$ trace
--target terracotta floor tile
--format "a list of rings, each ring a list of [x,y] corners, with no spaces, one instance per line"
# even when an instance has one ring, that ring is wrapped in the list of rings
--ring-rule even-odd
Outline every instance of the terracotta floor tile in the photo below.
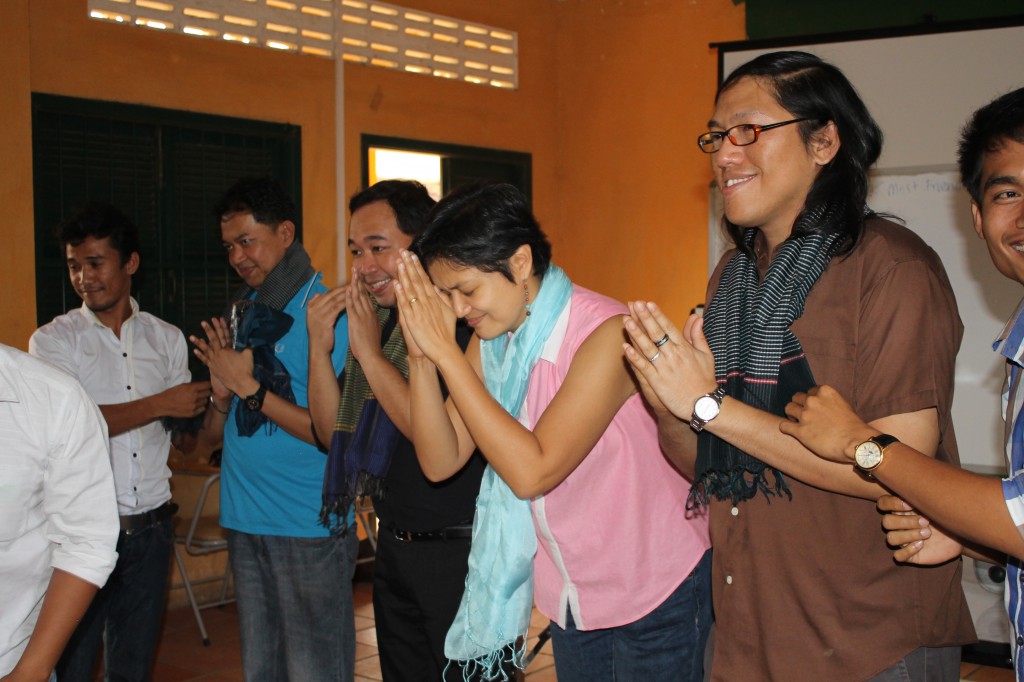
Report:
[[[236,606],[232,604],[201,611],[212,645],[203,647],[191,609],[184,607],[166,613],[154,671],[154,682],[243,682]],[[382,679],[376,641],[372,600],[372,585],[368,582],[356,582],[353,591],[356,620],[356,682],[378,682]],[[546,642],[525,673],[525,682],[557,682],[550,642]],[[1016,682],[1013,671],[963,663],[960,677],[967,682]],[[537,642],[537,634],[549,623],[547,618],[534,609],[527,646],[529,652]]]

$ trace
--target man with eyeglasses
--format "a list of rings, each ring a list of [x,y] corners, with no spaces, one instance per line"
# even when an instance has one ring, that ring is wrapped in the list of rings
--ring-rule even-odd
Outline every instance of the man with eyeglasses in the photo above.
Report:
[[[692,317],[680,332],[651,303],[634,303],[626,326],[633,344],[626,352],[658,417],[662,448],[695,479],[690,504],[708,507],[713,554],[712,584],[716,626],[713,681],[842,680],[954,682],[959,679],[960,646],[976,638],[960,583],[959,562],[932,567],[897,566],[883,543],[875,502],[887,490],[851,467],[825,462],[781,430],[791,396],[816,384],[830,383],[855,400],[858,413],[875,427],[942,461],[958,463],[951,417],[954,366],[962,329],[952,291],[938,256],[914,232],[873,213],[866,205],[867,173],[880,154],[882,133],[847,78],[835,67],[806,52],[778,52],[761,56],[734,70],[719,89],[709,127],[696,141],[708,158],[725,207],[725,224],[737,248],[724,255],[711,279],[704,319]]]

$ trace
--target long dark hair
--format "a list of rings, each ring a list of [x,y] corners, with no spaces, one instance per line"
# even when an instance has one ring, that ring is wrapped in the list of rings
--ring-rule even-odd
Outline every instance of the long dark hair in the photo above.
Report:
[[[839,69],[812,54],[798,51],[783,51],[762,55],[736,68],[720,86],[715,101],[743,78],[756,78],[774,97],[777,103],[797,118],[809,119],[797,124],[804,143],[809,144],[815,133],[830,121],[835,123],[840,142],[840,149],[830,163],[821,169],[814,181],[806,198],[803,210],[795,222],[792,238],[814,233],[838,231],[849,235],[840,253],[851,251],[860,240],[865,218],[873,214],[866,211],[869,169],[877,160],[882,149],[883,134],[851,83]],[[800,220],[808,209],[824,205],[836,206],[838,214],[824,225]],[[745,228],[735,225],[724,218],[725,229],[739,249],[746,250],[742,236]]]
[[[426,269],[434,260],[443,260],[459,266],[473,267],[484,272],[499,272],[515,284],[508,260],[521,245],[529,245],[532,251],[533,273],[542,278],[551,260],[551,246],[530,209],[527,200],[520,191],[510,184],[482,183],[458,187],[442,198],[428,216],[426,228],[412,246]]]

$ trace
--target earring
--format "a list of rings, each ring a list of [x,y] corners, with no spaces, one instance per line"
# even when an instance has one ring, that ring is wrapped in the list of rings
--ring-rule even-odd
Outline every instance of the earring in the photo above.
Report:
[[[528,318],[531,314],[531,310],[530,297],[528,289],[526,280],[524,280],[524,295],[526,315]]]

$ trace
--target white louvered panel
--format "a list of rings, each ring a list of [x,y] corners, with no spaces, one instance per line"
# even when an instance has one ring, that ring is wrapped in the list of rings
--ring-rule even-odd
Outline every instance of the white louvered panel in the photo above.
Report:
[[[513,32],[389,4],[360,0],[340,0],[340,34],[343,40],[340,48],[343,58],[370,64],[515,89],[518,85],[517,62],[518,58],[517,35]]]
[[[102,20],[325,57],[336,57],[365,64],[510,89],[518,88],[518,38],[514,32],[389,4],[364,0],[87,0],[90,17]],[[338,40],[334,38],[336,20]]]
[[[220,39],[290,51],[296,51],[333,58],[334,35],[333,0],[300,0],[296,2],[274,0],[89,0],[90,17],[184,33],[194,36]]]

